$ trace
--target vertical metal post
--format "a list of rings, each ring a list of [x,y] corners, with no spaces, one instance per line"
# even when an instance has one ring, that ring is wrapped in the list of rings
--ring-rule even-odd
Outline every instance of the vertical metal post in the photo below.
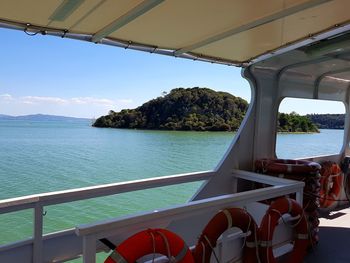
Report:
[[[83,263],[96,263],[96,240],[95,235],[86,235],[88,236],[83,236]]]
[[[234,175],[233,174],[232,181],[232,187],[233,193],[237,193],[238,187],[238,178]]]
[[[296,192],[296,200],[302,207],[303,205],[303,188],[300,189],[300,190]]]
[[[33,249],[33,262],[38,263],[42,263],[43,261],[43,238],[42,240],[43,234],[43,207],[40,203],[36,203],[34,210],[34,231],[33,236],[34,234]]]

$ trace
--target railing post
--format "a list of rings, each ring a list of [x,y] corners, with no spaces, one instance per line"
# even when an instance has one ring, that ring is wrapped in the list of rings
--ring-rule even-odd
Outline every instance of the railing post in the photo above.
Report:
[[[35,205],[34,212],[34,231],[33,236],[34,234],[33,249],[33,262],[38,263],[42,263],[43,261],[43,238],[42,240],[43,234],[43,207],[40,203],[36,203]]]
[[[96,240],[95,235],[88,235],[83,237],[83,263],[96,263]]]
[[[296,200],[302,207],[303,205],[303,188],[300,189],[300,190],[296,192]]]
[[[237,193],[238,189],[238,178],[234,176],[232,178],[232,187],[233,193]]]

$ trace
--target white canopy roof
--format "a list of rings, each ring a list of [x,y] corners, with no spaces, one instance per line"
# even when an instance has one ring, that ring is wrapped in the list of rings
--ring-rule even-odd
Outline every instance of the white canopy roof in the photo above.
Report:
[[[28,33],[41,33],[80,39],[94,42],[138,49],[145,51],[222,63],[241,65],[252,63],[264,58],[267,54],[272,55],[301,41],[315,41],[326,32],[334,29],[347,31],[350,18],[350,0],[144,0],[0,0],[0,26],[24,30]]]

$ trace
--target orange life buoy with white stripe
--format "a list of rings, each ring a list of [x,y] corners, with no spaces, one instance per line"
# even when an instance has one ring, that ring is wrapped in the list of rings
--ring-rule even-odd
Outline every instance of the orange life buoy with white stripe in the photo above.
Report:
[[[331,162],[325,162],[322,164],[321,175],[321,181],[320,200],[320,204],[321,208],[327,208],[332,206],[339,198],[342,190],[343,184],[343,177],[341,169],[339,165],[335,163]]]
[[[305,255],[307,251],[308,243],[308,228],[307,221],[304,215],[302,207],[298,204],[295,200],[287,198],[280,198],[272,203],[262,220],[259,231],[260,245],[260,259],[262,263],[276,263],[277,261],[274,256],[273,253],[272,241],[275,228],[277,225],[279,220],[283,215],[288,213],[293,217],[299,217],[296,222],[293,226],[295,231],[294,242],[294,247],[292,252],[290,253],[288,263],[297,263],[302,262]]]
[[[320,164],[314,162],[302,160],[279,159],[260,159],[255,162],[256,169],[261,171],[264,173],[288,174],[313,174],[318,172],[321,168]]]
[[[344,180],[344,186],[345,184],[344,188],[345,194],[349,202],[350,200],[350,174],[347,174]]]
[[[193,257],[188,247],[185,243],[179,236],[172,232],[164,229],[149,229],[135,234],[127,239],[118,246],[105,261],[105,263],[133,263],[141,257],[151,254],[161,254],[167,256],[171,262],[184,263],[194,263]]]
[[[257,224],[249,213],[243,209],[239,208],[229,208],[221,211],[212,218],[204,229],[201,235],[193,252],[193,255],[195,262],[202,263],[209,263],[211,255],[215,246],[216,246],[217,240],[224,231],[233,227],[237,227],[246,233],[250,232],[251,233],[247,236],[243,253],[243,263],[253,263],[258,262],[258,254],[257,229]]]

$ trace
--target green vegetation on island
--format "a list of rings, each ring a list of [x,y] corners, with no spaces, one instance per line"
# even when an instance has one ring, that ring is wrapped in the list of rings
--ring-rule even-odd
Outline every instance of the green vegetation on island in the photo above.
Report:
[[[243,119],[248,107],[248,103],[243,99],[232,95],[226,92],[219,92],[206,88],[194,87],[196,88],[177,88],[170,91],[170,93],[147,102],[135,109],[125,109],[119,112],[110,111],[108,115],[100,117],[94,122],[93,127],[99,127],[123,128],[136,129],[173,130],[212,131],[236,131],[239,127]],[[281,113],[278,117],[278,131],[283,132],[318,132],[317,127],[305,116],[301,116],[295,113],[287,114]]]
[[[343,114],[311,114],[307,115],[308,118],[321,129],[344,129],[344,123],[345,115]]]
[[[179,88],[171,90],[169,94],[149,101],[135,109],[128,109],[118,112],[110,111],[108,115],[98,118],[92,126],[99,127],[127,128],[148,129],[173,130],[215,131],[233,131],[237,130],[243,118],[248,107],[248,103],[241,98],[237,97],[225,92],[217,92],[207,88]]]
[[[302,116],[294,112],[293,112],[289,114],[283,113],[279,113],[278,116],[278,132],[300,133],[304,133],[308,132],[312,133],[319,132],[318,128],[317,127],[307,116]]]

